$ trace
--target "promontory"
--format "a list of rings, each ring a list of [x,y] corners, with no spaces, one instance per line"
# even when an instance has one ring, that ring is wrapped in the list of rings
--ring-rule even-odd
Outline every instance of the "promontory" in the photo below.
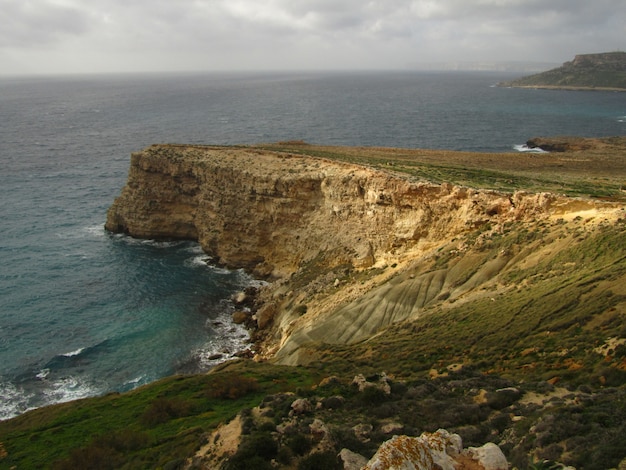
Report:
[[[501,82],[500,86],[531,88],[589,90],[626,91],[626,52],[613,52],[575,55],[574,60],[565,63],[560,67],[537,74],[506,82]]]

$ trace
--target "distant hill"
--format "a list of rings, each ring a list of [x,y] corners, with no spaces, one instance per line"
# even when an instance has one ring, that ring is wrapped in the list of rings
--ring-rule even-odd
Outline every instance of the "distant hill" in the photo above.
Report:
[[[574,89],[589,89],[626,91],[626,52],[611,52],[605,53],[576,55],[573,61],[566,62],[560,67],[537,74],[532,75],[508,82],[501,82],[499,86],[514,87],[545,88]]]

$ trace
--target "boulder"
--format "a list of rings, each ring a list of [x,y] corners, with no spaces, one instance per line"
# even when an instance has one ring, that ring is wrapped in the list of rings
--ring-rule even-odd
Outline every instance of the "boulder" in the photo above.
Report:
[[[246,322],[249,316],[248,312],[242,311],[234,311],[232,315],[232,319],[233,323],[238,324],[242,324]]]
[[[311,402],[307,399],[296,399],[291,405],[291,413],[295,415],[299,415],[311,413],[314,408]]]
[[[395,436],[382,444],[376,453],[363,468],[363,470],[455,470],[464,469],[487,470],[508,470],[508,461],[498,446],[492,443],[488,443],[478,448],[473,447],[463,450],[461,437],[456,434],[451,434],[443,428],[433,433],[424,433],[418,437],[410,437],[405,435]]]
[[[361,455],[344,448],[340,452],[338,456],[341,461],[343,465],[343,470],[359,470],[365,466],[368,461],[365,457]]]
[[[508,463],[506,458],[499,447],[493,443],[488,443],[483,446],[478,448],[470,447],[464,450],[463,454],[480,464],[484,470],[508,470]]]
[[[462,442],[460,436],[449,433],[445,430],[441,429],[433,433],[424,433],[419,437],[395,436],[382,444],[376,453],[363,469],[366,470],[432,470],[436,469],[445,470],[455,470],[455,458],[459,456],[462,449]]]

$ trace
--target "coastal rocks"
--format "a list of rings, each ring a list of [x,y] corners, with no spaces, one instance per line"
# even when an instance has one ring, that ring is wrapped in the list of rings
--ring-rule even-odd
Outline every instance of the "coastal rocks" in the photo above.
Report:
[[[499,447],[491,442],[479,448],[471,447],[463,451],[461,438],[455,434],[451,434],[443,428],[433,433],[424,433],[417,438],[406,436],[396,436],[382,444],[376,453],[365,466],[362,470],[436,470],[458,470],[464,468],[486,470],[508,470],[508,462]]]

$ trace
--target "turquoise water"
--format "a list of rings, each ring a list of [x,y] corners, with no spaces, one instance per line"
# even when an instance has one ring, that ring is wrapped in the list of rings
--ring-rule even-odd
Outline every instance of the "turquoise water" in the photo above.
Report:
[[[491,151],[507,151],[535,135],[624,135],[626,123],[626,93],[504,89],[491,86],[509,75],[476,73],[388,73],[312,74],[237,74],[0,79],[0,180],[2,184],[0,259],[0,419],[13,416],[33,407],[116,390],[126,390],[173,373],[205,370],[216,363],[208,358],[218,351],[226,357],[246,346],[246,332],[230,323],[230,295],[253,281],[242,272],[217,269],[192,241],[169,243],[135,240],[103,231],[106,211],[125,183],[130,153],[157,142],[231,144],[300,139],[320,144],[371,145]]]

